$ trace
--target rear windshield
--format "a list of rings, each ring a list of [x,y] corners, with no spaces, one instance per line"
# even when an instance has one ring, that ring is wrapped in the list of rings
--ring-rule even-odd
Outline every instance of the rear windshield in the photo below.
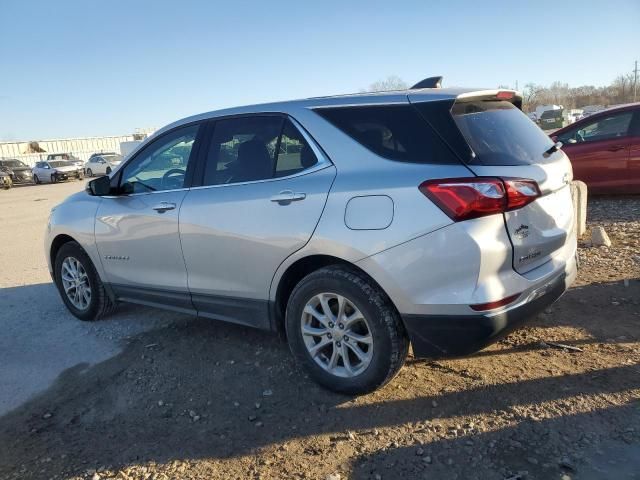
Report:
[[[58,160],[54,161],[50,161],[49,164],[53,168],[70,166],[74,165],[70,162],[62,160]]]
[[[418,111],[408,103],[401,105],[386,105],[321,108],[314,110],[320,115],[365,147],[379,156],[392,160],[405,162],[439,164],[451,164],[460,163],[453,153],[422,117]]]
[[[553,145],[551,139],[522,112],[510,102],[502,101],[476,101],[470,102],[455,103],[452,110],[454,120],[475,155],[475,162],[485,165],[507,166],[512,165],[527,165],[545,162],[543,153]]]
[[[540,118],[542,119],[561,118],[563,113],[563,111],[559,109],[555,109],[557,110],[551,110],[545,111],[541,114]]]

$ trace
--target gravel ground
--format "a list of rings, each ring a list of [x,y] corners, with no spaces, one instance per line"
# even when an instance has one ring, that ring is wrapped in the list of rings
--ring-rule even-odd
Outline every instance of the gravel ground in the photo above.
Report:
[[[296,479],[565,479],[640,478],[640,198],[597,198],[590,201],[588,226],[603,225],[611,237],[612,247],[589,247],[586,234],[579,253],[582,266],[576,285],[554,305],[527,326],[470,358],[431,361],[410,359],[396,379],[380,391],[361,397],[340,396],[318,388],[294,365],[286,346],[275,335],[141,307],[122,306],[110,319],[92,324],[79,323],[65,311],[47,273],[42,252],[42,232],[49,207],[80,187],[80,183],[18,188],[0,194],[0,325],[0,445],[0,479],[88,479]],[[571,348],[556,348],[555,342]]]

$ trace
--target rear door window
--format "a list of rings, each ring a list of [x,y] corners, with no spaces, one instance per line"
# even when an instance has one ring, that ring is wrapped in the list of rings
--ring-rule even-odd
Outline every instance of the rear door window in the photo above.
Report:
[[[391,160],[416,163],[449,164],[459,163],[459,161],[438,135],[432,129],[416,109],[408,103],[400,105],[384,105],[322,108],[314,109],[317,113],[369,150],[380,156]]]
[[[513,104],[506,101],[473,101],[469,102],[458,102],[453,105],[452,112],[454,120],[460,131],[473,151],[474,162],[484,165],[499,166],[512,166],[536,164],[546,161],[542,154],[554,144],[550,138]]]
[[[310,146],[301,133],[293,124],[289,119],[285,123],[279,145],[279,149],[276,164],[276,177],[282,177],[297,173],[313,166],[318,163],[317,157]]]
[[[283,116],[268,116],[250,116],[224,119],[216,121],[206,162],[203,185],[217,185],[269,179],[273,177],[277,145],[284,121]]]

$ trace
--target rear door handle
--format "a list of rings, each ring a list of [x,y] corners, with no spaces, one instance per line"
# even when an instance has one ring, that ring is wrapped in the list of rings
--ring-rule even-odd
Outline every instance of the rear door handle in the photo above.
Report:
[[[175,209],[176,207],[176,203],[162,202],[152,207],[152,209],[160,213],[162,213],[166,211]]]
[[[280,204],[288,204],[295,201],[300,201],[306,199],[306,194],[302,192],[294,192],[290,190],[286,190],[280,192],[270,198],[271,202],[276,202]]]
[[[622,145],[615,145],[608,148],[608,150],[612,152],[616,152],[624,149],[626,147]]]

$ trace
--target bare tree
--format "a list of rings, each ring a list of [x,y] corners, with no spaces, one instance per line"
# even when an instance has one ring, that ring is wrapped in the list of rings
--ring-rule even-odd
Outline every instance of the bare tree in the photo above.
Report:
[[[533,83],[528,83],[524,85],[523,94],[523,105],[527,111],[531,111],[533,106],[537,103],[538,97],[540,93],[544,90],[544,87],[537,85]]]
[[[371,92],[383,91],[400,90],[404,90],[408,88],[408,86],[406,82],[396,75],[389,75],[386,79],[377,81],[372,84],[365,90]]]

